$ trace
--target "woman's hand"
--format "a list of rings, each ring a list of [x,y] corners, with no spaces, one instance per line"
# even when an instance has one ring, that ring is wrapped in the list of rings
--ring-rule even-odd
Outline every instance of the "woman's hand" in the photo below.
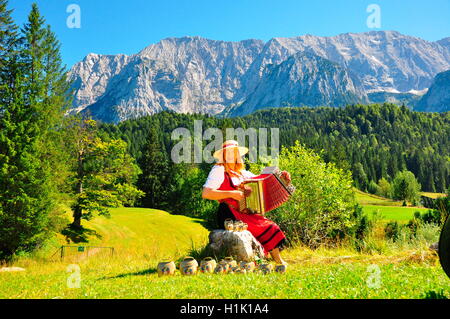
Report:
[[[291,177],[289,172],[285,171],[284,172],[283,170],[282,175],[288,182],[291,182]]]
[[[230,197],[235,200],[238,201],[240,201],[244,199],[245,197],[244,192],[243,192],[239,190],[234,190],[236,191],[230,191],[229,194],[230,192]]]
[[[245,197],[249,197],[252,192],[252,188],[250,186],[246,185],[244,185],[243,188],[243,192]]]

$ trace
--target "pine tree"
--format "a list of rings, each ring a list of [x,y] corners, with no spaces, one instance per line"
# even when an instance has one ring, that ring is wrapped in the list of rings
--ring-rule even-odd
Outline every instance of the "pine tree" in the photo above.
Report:
[[[168,199],[172,185],[172,166],[165,151],[161,146],[160,136],[158,133],[156,126],[152,126],[149,131],[149,132],[140,163],[139,162],[142,171],[137,184],[139,189],[145,192],[145,196],[142,198],[141,203],[144,207],[155,208],[166,208]]]
[[[11,101],[6,107],[0,119],[0,238],[0,259],[8,258],[20,248],[28,248],[35,243],[45,224],[45,209],[41,200],[43,195],[40,191],[40,170],[34,159],[35,134],[33,130],[28,127],[29,122],[29,113],[23,107],[22,93],[25,91],[19,86],[14,90],[7,90],[11,97]],[[16,78],[17,84],[21,83],[19,78]]]
[[[8,34],[2,32],[1,43],[9,52],[2,52],[1,84],[2,88],[2,106],[0,120],[0,258],[7,258],[19,250],[28,250],[33,248],[46,237],[50,212],[55,209],[56,180],[54,176],[59,177],[59,153],[56,146],[58,130],[58,123],[62,123],[62,110],[67,101],[64,86],[61,81],[64,77],[59,57],[59,46],[40,15],[37,5],[33,5],[28,21],[22,29],[23,37],[19,37],[6,9],[3,0],[0,4],[0,13],[2,24],[1,30],[10,30]],[[8,47],[3,43],[11,43]]]
[[[38,145],[39,132],[34,124],[34,114],[25,106],[24,97],[25,89],[18,75],[16,81],[17,85],[15,89],[11,90],[12,100],[7,106],[4,113],[0,119],[0,177],[0,259],[7,258],[14,254],[17,250],[23,249],[28,250],[33,248],[45,238],[44,230],[47,225],[48,212],[52,209],[53,205],[47,184],[48,175],[42,168],[40,159],[41,155]]]
[[[45,111],[47,111],[48,117],[50,119],[54,119],[60,122],[61,114],[68,108],[70,100],[70,92],[69,90],[70,84],[67,80],[67,74],[66,67],[62,65],[62,61],[60,53],[60,44],[50,26],[46,27],[43,43],[44,54],[43,58],[44,80]]]
[[[45,19],[41,16],[37,5],[33,3],[27,24],[21,29],[24,35],[22,60],[23,68],[26,78],[27,95],[25,100],[28,108],[36,113],[35,124],[40,132],[39,147],[42,154],[40,159],[43,170],[48,172],[48,185],[52,187],[54,192],[64,184],[64,180],[68,173],[68,168],[66,164],[68,160],[68,154],[64,151],[62,129],[64,125],[64,113],[69,106],[71,101],[66,69],[63,65],[60,53],[60,44],[49,25],[45,25]]]
[[[12,10],[8,10],[7,6],[8,2],[7,0],[0,0],[0,116],[3,114],[4,110],[9,103],[11,103],[11,95],[6,94],[12,91],[7,89],[15,87],[14,83],[18,66],[18,48],[21,40],[18,33],[18,28],[11,17]]]
[[[23,34],[24,38],[22,53],[23,68],[27,81],[26,85],[27,89],[26,100],[27,105],[32,108],[37,108],[42,100],[44,93],[44,82],[43,67],[42,63],[44,54],[43,45],[45,33],[45,20],[40,14],[37,4],[33,3],[31,11],[28,17],[28,20],[21,30]]]

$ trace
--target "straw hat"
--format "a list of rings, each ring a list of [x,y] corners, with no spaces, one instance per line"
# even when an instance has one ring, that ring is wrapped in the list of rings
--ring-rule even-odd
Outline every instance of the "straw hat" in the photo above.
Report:
[[[214,153],[213,155],[219,162],[223,162],[223,151],[226,149],[238,148],[239,152],[239,154],[241,157],[248,153],[248,148],[239,146],[237,141],[233,140],[227,140],[229,141],[225,141],[222,145],[222,148]]]

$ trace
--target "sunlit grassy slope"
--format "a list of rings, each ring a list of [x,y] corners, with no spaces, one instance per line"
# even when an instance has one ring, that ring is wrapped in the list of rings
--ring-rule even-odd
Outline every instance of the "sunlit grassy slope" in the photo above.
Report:
[[[429,209],[423,208],[412,207],[390,206],[364,205],[363,205],[363,211],[367,213],[369,217],[373,217],[373,213],[375,212],[379,213],[382,220],[405,221],[409,221],[414,217],[414,213],[418,211],[418,212],[422,213],[427,211]]]
[[[173,215],[160,210],[137,208],[118,208],[111,210],[111,218],[107,218],[101,217],[94,219],[90,222],[83,222],[86,228],[95,230],[102,238],[97,238],[94,236],[90,237],[90,244],[95,245],[95,244],[115,247],[116,252],[120,253],[121,250],[126,250],[127,253],[134,252],[137,254],[142,253],[160,258],[165,256],[172,257],[178,254],[182,254],[194,246],[202,245],[207,238],[208,232],[201,224],[202,220],[195,219],[180,215]]]
[[[440,197],[444,197],[447,195],[443,193],[438,193],[426,192],[422,192],[421,195],[435,199]]]
[[[401,206],[403,202],[399,201],[396,201],[382,197],[375,195],[363,192],[357,189],[354,189],[356,197],[357,202],[362,205],[370,205],[391,206]]]
[[[422,213],[427,211],[427,208],[419,207],[402,207],[402,201],[396,201],[371,194],[365,193],[359,190],[355,189],[355,193],[357,202],[363,207],[363,211],[368,214],[369,218],[373,216],[373,212],[378,212],[383,220],[387,220],[408,221],[412,219],[416,210]],[[432,193],[436,196],[438,194]]]
[[[26,268],[24,272],[10,273],[6,272],[0,273],[0,298],[229,298],[425,298],[429,293],[450,297],[450,282],[440,267],[436,255],[427,248],[428,243],[416,249],[399,250],[379,247],[383,253],[358,253],[352,247],[312,250],[303,247],[291,248],[283,253],[289,264],[288,273],[284,275],[276,274],[265,275],[259,274],[233,275],[199,274],[193,277],[182,277],[178,271],[174,277],[157,277],[156,264],[165,257],[176,261],[190,251],[193,246],[200,247],[206,243],[208,231],[201,225],[201,221],[156,210],[132,208],[113,209],[111,218],[98,217],[90,222],[84,222],[84,226],[91,231],[90,242],[81,245],[114,246],[116,251],[113,257],[99,253],[87,256],[83,253],[62,261],[58,258],[21,258],[13,266]],[[75,273],[67,271],[70,264],[78,264],[80,271],[80,288],[71,288],[68,284]],[[373,264],[377,266],[378,277],[374,278]]]
[[[129,256],[143,256],[148,259],[180,258],[190,249],[204,246],[206,242],[209,231],[202,226],[203,220],[188,217],[181,215],[174,215],[161,210],[140,208],[116,208],[110,210],[111,214],[110,218],[100,216],[88,221],[83,220],[82,225],[85,230],[82,235],[83,241],[70,235],[70,240],[61,234],[56,235],[46,246],[32,256],[35,258],[54,261],[60,258],[59,248],[63,245],[74,246],[64,250],[65,259],[70,260],[84,258],[88,255],[110,255],[110,250],[96,247],[114,247],[114,254],[118,256],[124,255]],[[77,246],[94,247],[79,252]]]

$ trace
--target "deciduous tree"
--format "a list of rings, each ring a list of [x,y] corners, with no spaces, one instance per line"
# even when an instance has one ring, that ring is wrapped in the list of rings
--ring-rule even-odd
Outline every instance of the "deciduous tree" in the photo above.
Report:
[[[127,147],[125,142],[119,139],[103,140],[98,136],[95,121],[88,119],[73,118],[73,123],[70,128],[67,147],[71,154],[71,167],[72,175],[70,179],[74,200],[72,207],[74,220],[72,224],[73,228],[81,228],[81,219],[89,220],[98,215],[109,216],[109,208],[125,205],[132,205],[143,193],[133,186],[140,171],[134,160],[127,152]]]

